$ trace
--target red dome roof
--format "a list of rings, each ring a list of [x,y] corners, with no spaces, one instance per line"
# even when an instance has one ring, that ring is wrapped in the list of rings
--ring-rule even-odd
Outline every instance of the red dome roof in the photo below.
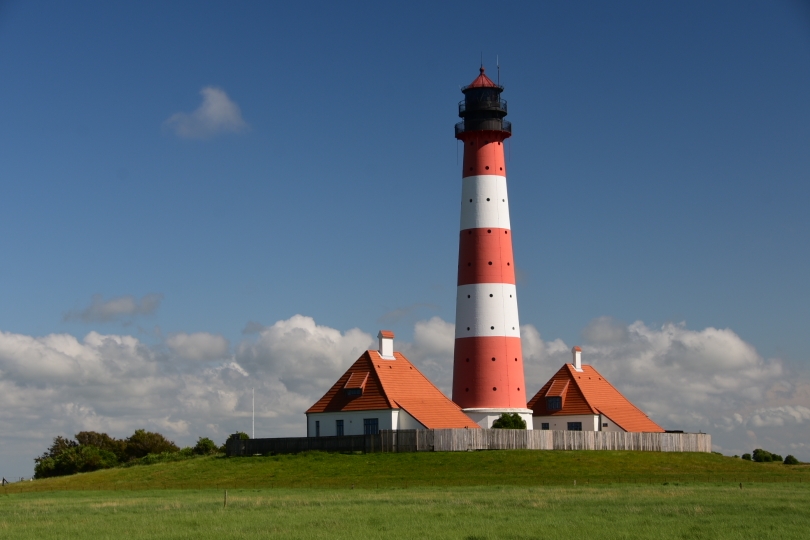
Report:
[[[492,87],[498,87],[498,85],[485,75],[485,68],[481,65],[479,76],[466,88]]]

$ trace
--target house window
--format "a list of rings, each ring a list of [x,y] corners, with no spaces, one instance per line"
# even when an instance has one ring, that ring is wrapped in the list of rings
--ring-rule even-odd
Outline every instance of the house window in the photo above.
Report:
[[[568,422],[567,425],[567,429],[570,431],[582,431],[582,423],[580,422]]]
[[[603,422],[602,427],[608,427],[608,423],[604,423]]]
[[[320,423],[319,421],[315,421],[315,435],[316,437],[320,437]]]
[[[378,418],[373,418],[371,419],[364,419],[364,435],[374,435],[378,434]]]
[[[546,397],[546,404],[547,410],[553,411],[562,409],[562,398],[558,396],[556,397]]]
[[[541,423],[541,430],[550,430],[549,423],[543,422],[545,423]]]
[[[348,388],[350,389],[346,389],[346,395],[351,396],[361,396],[363,392],[362,388]]]
[[[336,420],[336,435],[339,436],[343,436],[344,434],[344,421],[342,420]]]

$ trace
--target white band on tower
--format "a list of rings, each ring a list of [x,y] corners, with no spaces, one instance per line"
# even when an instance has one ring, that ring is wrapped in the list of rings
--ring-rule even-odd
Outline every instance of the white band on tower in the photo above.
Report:
[[[497,175],[466,176],[462,181],[461,224],[460,230],[478,228],[491,228],[510,229],[510,222],[506,178]]]

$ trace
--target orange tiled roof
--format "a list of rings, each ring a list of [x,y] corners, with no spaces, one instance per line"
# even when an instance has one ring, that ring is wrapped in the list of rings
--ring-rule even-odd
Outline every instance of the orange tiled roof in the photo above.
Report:
[[[321,399],[305,412],[310,413],[389,409],[403,409],[428,429],[455,428],[478,428],[479,426],[461,411],[460,407],[450,400],[398,351],[394,353],[394,360],[383,359],[376,350],[369,350],[364,353],[338,380]],[[343,389],[349,387],[348,382],[365,379],[365,386],[361,396],[351,396]]]
[[[394,335],[393,331],[387,330],[380,330],[378,334],[384,338],[394,339],[395,335]]]
[[[540,390],[528,403],[528,408],[533,409],[533,416],[552,416],[590,414],[603,414],[627,432],[661,432],[665,431],[630,402],[590,365],[582,365],[582,372],[576,372],[571,364],[565,364]],[[562,387],[563,383],[568,385],[562,409],[553,411],[547,411],[545,397],[558,395],[552,393],[554,388]]]

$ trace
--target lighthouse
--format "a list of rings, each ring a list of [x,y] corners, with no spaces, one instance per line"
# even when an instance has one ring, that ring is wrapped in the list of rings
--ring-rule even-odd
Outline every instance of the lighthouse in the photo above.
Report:
[[[482,66],[478,77],[462,90],[464,98],[459,104],[459,115],[463,120],[455,125],[455,137],[464,144],[463,161],[453,381],[452,399],[468,416],[482,427],[487,428],[503,413],[517,413],[526,421],[528,429],[532,429],[532,412],[527,407],[520,333],[505,164],[504,141],[511,136],[511,123],[503,118],[507,115],[507,102],[501,98],[503,87],[490,80]]]

